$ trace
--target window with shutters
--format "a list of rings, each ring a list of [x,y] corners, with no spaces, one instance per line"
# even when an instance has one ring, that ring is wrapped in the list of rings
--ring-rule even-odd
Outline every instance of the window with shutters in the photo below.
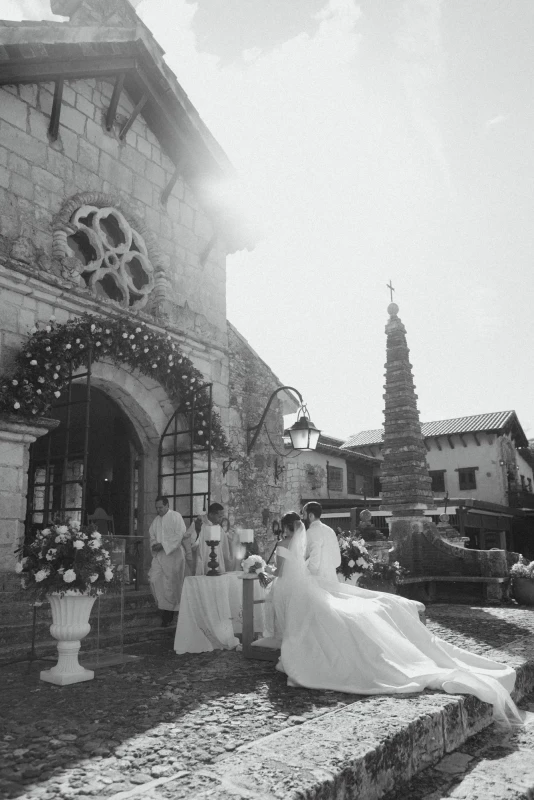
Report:
[[[328,483],[328,489],[332,491],[336,491],[343,492],[343,468],[335,467],[328,465],[327,479]]]

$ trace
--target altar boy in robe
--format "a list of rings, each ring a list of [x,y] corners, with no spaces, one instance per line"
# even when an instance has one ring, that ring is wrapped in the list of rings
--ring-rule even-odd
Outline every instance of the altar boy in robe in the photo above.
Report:
[[[153,557],[151,567],[148,574],[151,589],[161,613],[163,627],[171,626],[173,619],[173,614],[179,607],[184,577],[192,572],[192,556],[190,540],[185,537],[186,526],[182,517],[178,512],[170,509],[168,499],[163,496],[158,496],[155,503],[157,515],[149,529],[150,544]]]
[[[208,565],[211,549],[206,543],[210,538],[209,531],[211,526],[220,526],[224,515],[224,507],[218,503],[212,503],[208,508],[208,514],[197,517],[187,530],[186,536],[190,538],[193,552],[196,556],[195,575],[205,575],[209,569]],[[221,574],[231,570],[232,562],[227,532],[221,526],[220,541],[215,550],[219,568]]]

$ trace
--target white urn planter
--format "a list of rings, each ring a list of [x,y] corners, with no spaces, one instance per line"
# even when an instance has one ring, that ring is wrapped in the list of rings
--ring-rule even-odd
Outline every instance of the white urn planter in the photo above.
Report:
[[[61,597],[58,593],[46,595],[50,603],[53,623],[50,627],[50,633],[57,640],[58,660],[57,664],[50,669],[41,671],[40,676],[41,680],[62,686],[94,679],[94,671],[86,669],[79,664],[78,657],[81,641],[90,631],[89,616],[96,598],[91,596],[76,594],[66,594]]]

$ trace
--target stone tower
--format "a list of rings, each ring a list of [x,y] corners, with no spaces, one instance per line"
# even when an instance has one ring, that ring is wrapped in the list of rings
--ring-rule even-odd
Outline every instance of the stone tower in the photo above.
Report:
[[[380,508],[391,511],[394,516],[421,516],[426,508],[435,508],[426,459],[426,451],[420,425],[415,391],[404,325],[398,316],[398,307],[394,302],[387,307],[390,318],[385,328],[387,336],[387,352],[385,394],[385,414],[382,474],[382,503]]]

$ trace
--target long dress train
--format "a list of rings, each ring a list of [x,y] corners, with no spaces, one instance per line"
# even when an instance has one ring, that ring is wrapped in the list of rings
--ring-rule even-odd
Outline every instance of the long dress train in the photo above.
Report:
[[[363,695],[406,693],[417,692],[427,688],[453,693],[469,693],[494,706],[494,719],[509,724],[521,724],[524,718],[510,697],[517,675],[512,668],[454,646],[435,636],[420,622],[419,611],[425,608],[420,603],[395,595],[365,590],[351,585],[319,581],[306,570],[304,557],[306,540],[304,526],[299,526],[292,539],[289,549],[279,548],[277,553],[285,559],[282,575],[274,584],[272,596],[277,628],[282,633],[281,656],[277,668],[286,673],[290,684],[317,689],[328,689]]]

